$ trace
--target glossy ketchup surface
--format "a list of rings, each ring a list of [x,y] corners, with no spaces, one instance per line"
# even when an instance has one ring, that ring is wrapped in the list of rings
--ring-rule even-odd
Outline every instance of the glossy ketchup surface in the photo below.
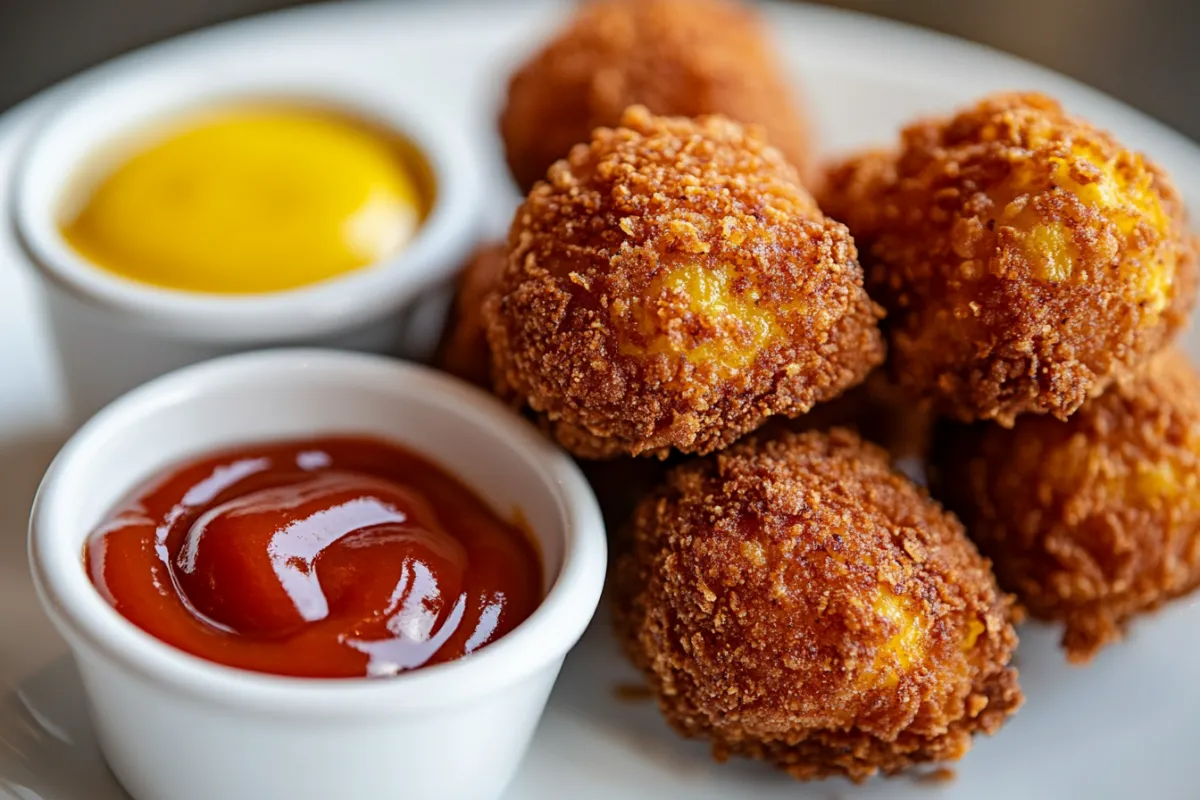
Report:
[[[214,662],[259,672],[314,677],[385,676],[462,657],[505,635],[534,611],[542,596],[541,562],[524,530],[501,519],[466,486],[421,456],[381,440],[341,437],[242,446],[180,464],[153,478],[116,507],[86,542],[84,555],[91,579],[105,599],[137,626],[171,645]]]

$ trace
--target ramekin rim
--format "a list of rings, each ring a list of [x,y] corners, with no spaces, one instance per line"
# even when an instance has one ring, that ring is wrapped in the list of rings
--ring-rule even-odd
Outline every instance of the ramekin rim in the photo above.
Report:
[[[250,99],[271,97],[333,108],[371,120],[411,142],[427,165],[436,186],[432,205],[410,242],[403,249],[377,263],[326,281],[281,292],[229,296],[167,289],[140,283],[97,268],[70,247],[57,226],[57,207],[68,186],[38,184],[48,173],[62,169],[54,166],[57,139],[81,128],[74,123],[102,98],[133,91],[155,65],[135,59],[129,64],[117,63],[67,91],[42,115],[18,157],[12,184],[11,221],[16,240],[32,266],[47,279],[90,306],[117,313],[137,325],[167,330],[183,338],[222,342],[283,343],[333,334],[380,318],[446,278],[470,251],[480,227],[482,161],[471,141],[442,114],[424,108],[421,113],[348,81],[261,75],[241,81],[204,83],[198,79],[182,80],[181,95],[159,103],[150,118],[168,120],[193,111]],[[108,134],[86,134],[94,138],[83,150],[92,154],[112,141]],[[126,121],[120,128],[134,134],[141,123]],[[86,158],[72,160],[71,167],[77,170]]]

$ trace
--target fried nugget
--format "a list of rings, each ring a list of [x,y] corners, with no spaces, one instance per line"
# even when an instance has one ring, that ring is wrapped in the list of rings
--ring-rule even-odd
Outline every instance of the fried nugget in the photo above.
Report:
[[[885,354],[876,318],[882,313],[866,296],[853,242],[843,226],[824,217],[782,157],[751,130],[722,117],[660,118],[637,106],[627,112],[619,129],[597,129],[591,144],[578,146],[535,187],[517,213],[510,232],[508,261],[497,290],[484,306],[499,395],[522,399],[546,422],[557,440],[574,454],[587,458],[682,452],[705,453],[727,445],[775,414],[794,416],[860,382]]]
[[[934,466],[939,493],[962,515],[975,542],[994,559],[998,579],[1037,617],[1066,623],[1063,645],[1072,661],[1087,662],[1100,647],[1119,639],[1127,621],[1195,588],[1200,582],[1200,378],[1183,355],[1171,349],[1157,357],[1135,382],[1115,388],[1086,404],[1065,423],[1048,417],[1021,417],[1011,430],[985,424],[938,429]]]
[[[566,156],[572,145],[588,141],[594,128],[616,126],[628,105],[640,104],[661,115],[694,117],[713,113],[764,126],[770,140],[805,176],[812,163],[810,137],[806,125],[756,13],[729,0],[593,0],[580,8],[564,30],[512,77],[500,125],[511,172],[524,192],[529,190],[555,161]]]
[[[483,310],[484,301],[497,284],[506,260],[506,246],[502,241],[479,246],[460,273],[456,283],[455,297],[434,360],[435,366],[464,380],[491,389],[491,356],[487,341]]]
[[[1116,380],[1127,380],[1151,355],[1164,347],[1183,323],[1195,296],[1195,255],[1180,196],[1163,171],[1101,130],[1065,114],[1055,101],[1037,94],[1003,94],[990,97],[948,119],[921,120],[903,131],[898,153],[872,152],[834,168],[821,201],[825,212],[847,224],[860,246],[869,292],[887,308],[891,374],[914,395],[931,399],[940,412],[960,420],[991,419],[1008,426],[1021,413],[1050,413],[1063,419]]]
[[[784,434],[771,440],[753,437],[718,455],[674,468],[663,487],[637,509],[634,550],[619,561],[615,597],[617,633],[632,661],[644,672],[669,723],[683,736],[711,740],[716,758],[743,755],[771,762],[801,780],[841,774],[858,781],[879,771],[891,774],[917,763],[958,759],[969,749],[974,732],[994,733],[1023,700],[1010,660],[1017,641],[1010,619],[1011,599],[999,591],[988,565],[965,535],[959,522],[908,480],[889,468],[886,454],[846,430]]]
[[[491,359],[483,316],[484,301],[497,285],[506,260],[506,246],[503,242],[485,244],[478,249],[460,273],[453,304],[434,362],[438,368],[491,391]],[[581,461],[580,466],[599,502],[612,543],[625,535],[628,521],[636,505],[660,483],[667,469],[667,462],[624,457],[605,461]]]

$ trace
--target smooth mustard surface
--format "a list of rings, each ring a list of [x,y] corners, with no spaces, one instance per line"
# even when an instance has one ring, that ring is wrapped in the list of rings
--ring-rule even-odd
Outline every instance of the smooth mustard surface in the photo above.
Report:
[[[420,223],[425,206],[421,185],[401,141],[354,118],[323,109],[266,107],[231,109],[202,116],[159,136],[107,172],[86,194],[72,216],[62,221],[62,232],[72,247],[98,267],[140,282],[175,290],[223,294],[267,293],[297,288],[334,278],[375,263],[404,247]]]

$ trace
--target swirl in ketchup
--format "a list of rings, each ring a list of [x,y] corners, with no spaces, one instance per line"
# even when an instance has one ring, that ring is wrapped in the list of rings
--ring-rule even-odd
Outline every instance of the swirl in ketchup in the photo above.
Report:
[[[503,521],[466,486],[424,458],[391,444],[368,438],[344,437],[243,446],[179,465],[138,489],[112,512],[87,541],[84,555],[91,579],[105,599],[133,623],[163,641],[208,660],[248,670],[304,677],[386,676],[459,658],[503,636],[531,614],[543,594],[541,564],[532,542],[520,527]]]

